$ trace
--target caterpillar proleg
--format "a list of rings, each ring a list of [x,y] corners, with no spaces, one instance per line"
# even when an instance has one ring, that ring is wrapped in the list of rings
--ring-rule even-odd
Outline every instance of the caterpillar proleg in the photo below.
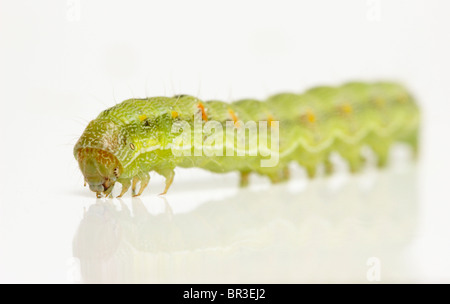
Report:
[[[247,185],[250,172],[265,175],[274,183],[285,181],[289,178],[289,162],[297,162],[306,169],[309,177],[315,177],[318,165],[324,164],[328,174],[333,171],[329,157],[332,152],[337,152],[348,161],[351,172],[358,172],[365,162],[360,153],[363,146],[369,146],[376,154],[378,167],[386,167],[390,146],[395,142],[404,142],[410,145],[416,155],[418,150],[419,109],[411,94],[401,85],[389,82],[366,83],[352,82],[338,87],[323,86],[310,89],[302,94],[284,93],[272,96],[264,101],[245,99],[230,103],[213,100],[203,101],[193,96],[179,95],[172,97],[155,97],[140,99],[130,99],[103,111],[97,118],[90,122],[74,148],[74,153],[85,180],[98,197],[110,194],[116,182],[122,183],[121,197],[131,186],[134,196],[142,194],[150,179],[149,172],[154,171],[166,178],[165,194],[173,182],[176,167],[197,167],[218,173],[236,171],[241,172],[241,186]],[[141,188],[136,192],[137,182]]]

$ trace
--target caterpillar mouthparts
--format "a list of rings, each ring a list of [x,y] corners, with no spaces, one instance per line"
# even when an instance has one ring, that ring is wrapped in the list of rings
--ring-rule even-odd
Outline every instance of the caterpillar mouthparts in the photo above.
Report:
[[[247,185],[250,172],[265,175],[274,183],[285,181],[289,178],[289,162],[296,162],[305,168],[309,177],[315,177],[317,166],[323,164],[328,175],[334,171],[330,158],[330,153],[337,152],[347,161],[351,172],[359,172],[365,161],[361,155],[361,149],[366,146],[370,147],[377,157],[377,167],[387,166],[390,146],[396,142],[403,142],[411,146],[416,156],[418,151],[418,133],[420,122],[420,111],[413,97],[402,85],[389,82],[364,83],[350,82],[338,87],[321,86],[313,88],[302,94],[285,93],[272,96],[265,101],[246,99],[230,103],[213,100],[204,102],[194,96],[184,95],[127,100],[100,113],[98,117],[91,121],[74,147],[74,154],[88,187],[99,196],[110,195],[116,182],[122,183],[121,198],[131,186],[134,197],[142,194],[150,179],[149,172],[154,171],[166,178],[166,185],[162,194],[166,193],[173,181],[176,167],[197,167],[218,173],[237,171],[241,172],[241,186]],[[136,194],[136,186],[140,181],[140,190]]]
[[[101,192],[106,195],[110,194],[119,175],[121,165],[117,158],[111,153],[100,149],[90,148],[82,148],[78,150],[77,155],[78,164],[91,191],[96,192],[97,197],[101,197]]]

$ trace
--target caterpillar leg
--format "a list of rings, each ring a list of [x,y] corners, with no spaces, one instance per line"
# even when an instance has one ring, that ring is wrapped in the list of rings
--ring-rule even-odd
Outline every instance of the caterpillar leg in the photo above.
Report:
[[[131,183],[130,179],[122,179],[124,180],[119,179],[118,181],[122,184],[122,188],[121,192],[117,198],[120,198],[127,192],[131,185]]]
[[[412,149],[413,157],[414,159],[418,159],[419,153],[419,143],[417,131],[416,131],[405,139],[404,141],[408,144],[409,144]]]
[[[240,187],[247,187],[249,184],[249,180],[250,172],[245,172],[241,171],[240,174]]]
[[[387,147],[383,149],[379,149],[376,153],[378,158],[377,163],[377,164],[379,168],[383,168],[387,166],[388,165],[389,157],[389,147]]]
[[[111,195],[111,199],[112,198],[112,194],[111,194],[115,184],[114,182],[108,189],[103,192],[106,198],[107,197]]]
[[[285,180],[289,180],[290,176],[290,171],[288,167],[286,166],[287,167],[283,168],[281,175],[282,173],[282,180],[287,181]]]
[[[363,167],[365,160],[362,156],[360,147],[350,148],[351,147],[346,147],[346,148],[340,151],[341,156],[347,161],[349,169],[351,173],[356,173],[361,171]]]
[[[312,179],[313,178],[316,176],[317,172],[317,167],[314,163],[314,165],[309,165],[305,166],[305,167],[307,174],[308,178]]]
[[[417,160],[419,156],[419,146],[418,139],[417,137],[413,139],[412,139],[410,143],[411,146],[413,151],[413,155],[414,159],[416,159]]]
[[[168,191],[174,179],[174,177],[175,173],[173,169],[166,169],[168,170],[164,170],[157,172],[160,174],[165,177],[165,188],[163,192],[158,195],[165,195]]]
[[[365,160],[362,156],[358,154],[353,157],[348,159],[348,162],[350,170],[352,173],[356,173],[361,171],[363,167]]]
[[[308,177],[309,178],[311,179],[315,177],[317,172],[317,167],[320,162],[319,162],[317,158],[313,158],[308,155],[302,159],[298,160],[297,161],[298,164],[305,169]]]
[[[139,181],[139,179],[136,175],[134,178],[133,176],[132,185],[132,195],[134,196],[136,192],[137,184]]]
[[[377,165],[379,168],[383,168],[387,166],[388,165],[390,148],[390,144],[388,143],[384,144],[382,144],[372,145],[372,148],[375,153],[377,157]]]
[[[142,172],[133,178],[133,183],[132,187],[133,195],[131,196],[135,197],[140,196],[148,185],[148,184],[150,180],[150,175],[147,173],[142,173]],[[136,189],[136,186],[138,181],[140,181],[140,189],[138,193],[137,194],[135,193]]]
[[[290,172],[288,167],[286,167],[276,172],[268,174],[268,176],[272,183],[279,183],[284,182],[288,180],[290,175]]]
[[[331,160],[327,158],[324,162],[325,172],[326,175],[331,175],[333,174],[335,170],[334,165]]]

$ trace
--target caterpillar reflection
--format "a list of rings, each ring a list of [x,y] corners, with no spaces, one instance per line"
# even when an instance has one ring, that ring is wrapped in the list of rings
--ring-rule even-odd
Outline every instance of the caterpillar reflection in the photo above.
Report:
[[[176,167],[198,167],[214,172],[240,171],[241,175],[241,186],[247,185],[250,172],[265,175],[275,184],[289,179],[289,162],[297,162],[306,169],[309,177],[315,177],[318,165],[324,164],[327,173],[332,173],[333,167],[329,159],[331,153],[336,152],[346,159],[352,172],[358,172],[365,162],[360,153],[363,146],[368,146],[376,153],[378,166],[383,167],[387,165],[390,146],[395,142],[404,142],[410,145],[416,155],[418,148],[419,110],[411,94],[401,85],[389,82],[366,83],[352,82],[338,87],[321,86],[313,88],[302,94],[284,93],[272,96],[265,101],[246,99],[228,103],[215,100],[203,101],[193,96],[185,95],[127,100],[100,113],[98,117],[90,122],[74,148],[74,153],[85,180],[98,197],[110,194],[116,182],[122,183],[121,198],[131,186],[134,196],[140,196],[150,181],[149,171],[154,171],[166,178],[166,184],[162,195],[166,193],[173,181]],[[260,137],[261,127],[256,135],[250,132],[245,143],[240,145],[239,138],[217,137],[211,142],[211,133],[217,135],[220,127],[232,125],[233,130],[245,135],[249,121],[272,127],[277,126],[276,135],[271,127],[263,141]],[[214,151],[219,153],[197,153],[198,147],[214,141]],[[173,148],[179,147],[180,137],[187,134],[188,147],[183,153]],[[215,132],[196,132],[195,127],[199,124],[204,131],[210,122],[215,122]],[[269,159],[273,154],[277,156],[276,163],[270,166],[262,166],[261,161]],[[264,152],[261,143],[266,140],[272,143]],[[136,193],[137,182],[140,182],[140,190]],[[256,148],[250,149],[252,141]],[[225,134],[229,136],[228,127]]]

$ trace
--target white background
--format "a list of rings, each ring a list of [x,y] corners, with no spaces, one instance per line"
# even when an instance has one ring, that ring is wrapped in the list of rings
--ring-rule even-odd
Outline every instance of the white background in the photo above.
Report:
[[[417,200],[417,220],[412,238],[398,259],[409,262],[396,275],[391,271],[385,281],[433,282],[450,281],[450,237],[448,193],[450,110],[449,96],[450,46],[449,2],[444,0],[342,1],[169,1],[0,1],[0,126],[2,143],[0,153],[0,282],[66,282],[82,280],[77,273],[78,260],[72,258],[72,240],[83,216],[83,208],[96,203],[92,193],[82,186],[83,180],[72,154],[73,146],[87,124],[102,110],[130,97],[182,94],[196,95],[205,100],[216,98],[226,101],[247,97],[262,98],[283,91],[300,92],[312,86],[324,84],[336,85],[351,80],[393,79],[406,84],[418,99],[423,112],[421,155],[416,174],[418,182],[407,187]],[[200,205],[219,199],[240,200],[249,193],[237,188],[237,174],[219,175],[194,170],[179,170],[167,199],[175,215],[192,212]],[[365,258],[352,276],[345,277],[329,268],[342,262],[330,251],[326,257],[308,256],[305,260],[328,261],[327,269],[313,269],[314,276],[297,277],[291,273],[280,271],[274,282],[337,281],[366,281]],[[163,201],[155,195],[163,189],[163,179],[155,175],[142,199],[149,212],[157,214],[164,211]],[[202,273],[200,281],[251,281],[255,278],[245,272],[227,279]],[[335,217],[324,205],[310,222],[326,221],[332,231]],[[253,178],[269,196],[275,190],[264,179]],[[299,173],[298,183],[306,193],[312,186]],[[168,281],[181,281],[171,276],[172,267],[163,277]],[[283,268],[271,263],[270,273]],[[353,229],[364,227],[364,218]],[[283,197],[271,196],[274,201],[283,201]],[[307,238],[315,238],[312,228]],[[127,198],[124,203],[131,206],[131,199]],[[267,260],[261,259],[261,265],[267,265]],[[163,281],[160,275],[152,281]],[[289,189],[298,187],[290,182]],[[395,228],[395,218],[390,224]]]

